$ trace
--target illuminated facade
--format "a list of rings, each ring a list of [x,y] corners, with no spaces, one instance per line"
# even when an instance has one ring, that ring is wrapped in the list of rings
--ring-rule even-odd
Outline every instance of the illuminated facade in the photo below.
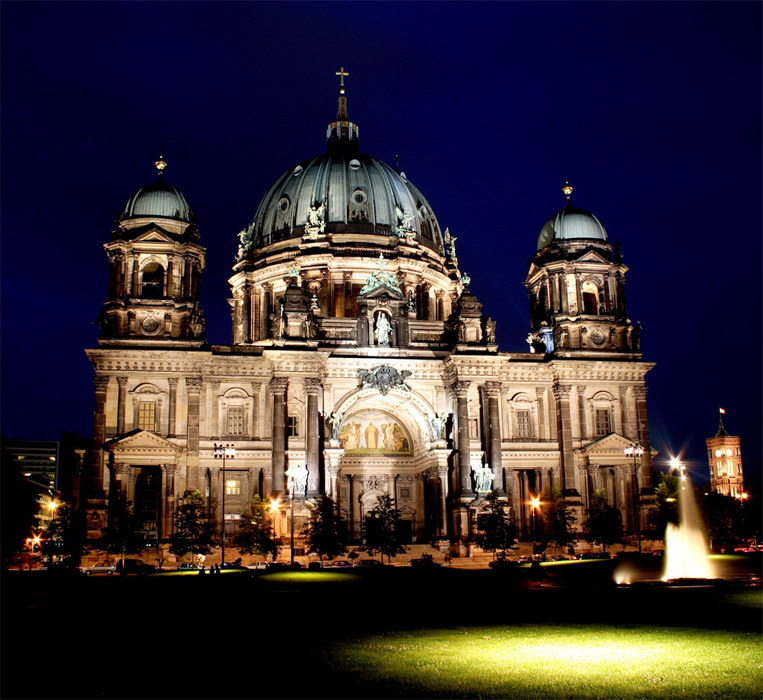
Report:
[[[525,284],[530,298],[530,331],[527,352],[498,352],[494,321],[484,313],[457,261],[455,236],[441,226],[423,194],[401,173],[358,149],[358,127],[349,120],[343,88],[336,119],[328,126],[326,151],[287,170],[265,195],[253,219],[230,245],[238,252],[231,279],[232,344],[207,345],[198,291],[206,254],[188,201],[161,177],[132,195],[106,248],[110,260],[109,297],[103,308],[98,348],[86,351],[95,369],[95,440],[89,516],[93,534],[102,526],[108,497],[124,491],[156,538],[170,535],[176,504],[186,491],[199,489],[217,509],[225,489],[225,523],[233,531],[238,514],[254,496],[283,497],[289,468],[308,469],[294,510],[304,520],[305,502],[323,493],[332,498],[346,523],[350,542],[362,541],[367,513],[385,493],[395,498],[408,540],[435,543],[461,554],[486,493],[497,489],[526,538],[530,527],[530,498],[559,488],[581,521],[594,489],[606,489],[610,503],[621,510],[627,531],[635,531],[633,485],[650,494],[652,474],[644,377],[653,365],[642,360],[637,327],[627,317],[624,290],[625,265],[596,217],[568,203],[544,225]],[[213,445],[235,443],[236,455],[222,470]],[[637,463],[623,451],[636,443],[645,448]]]
[[[719,420],[719,429],[714,437],[706,439],[710,472],[710,486],[711,490],[723,495],[738,498],[746,497],[743,485],[743,473],[740,437],[729,435],[723,424],[722,414]]]

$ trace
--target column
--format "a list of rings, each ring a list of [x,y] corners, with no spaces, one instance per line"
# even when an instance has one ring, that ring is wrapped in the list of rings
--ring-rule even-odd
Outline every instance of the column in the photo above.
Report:
[[[270,388],[273,398],[272,431],[272,488],[274,492],[283,492],[285,488],[286,408],[286,393],[289,379],[280,377],[271,379]]]
[[[516,472],[518,481],[518,501],[519,523],[519,529],[522,536],[527,536],[527,515],[529,498],[527,488],[527,480],[524,470],[519,470]]]
[[[562,490],[565,495],[578,495],[576,487],[573,446],[571,425],[570,386],[554,384],[553,389],[556,402],[556,421],[559,440],[559,446],[562,475]]]
[[[175,486],[176,465],[161,465],[162,481],[161,491],[162,495],[162,506],[161,521],[159,525],[159,537],[163,539],[169,537],[172,533],[173,513]]]
[[[177,388],[179,380],[176,376],[168,378],[169,390],[168,423],[168,437],[175,437],[177,429],[176,422],[177,394]]]
[[[199,474],[199,438],[200,416],[200,394],[202,386],[202,377],[185,377],[186,390],[188,398],[187,433],[187,487],[190,491],[200,487]]]
[[[132,296],[139,296],[139,256],[137,252],[133,252],[132,261],[133,266],[132,269]]]
[[[578,385],[576,389],[578,407],[579,437],[582,439],[586,439],[585,401],[584,396],[585,390],[585,386]]]
[[[458,381],[451,385],[457,399],[457,411],[458,429],[457,433],[460,475],[460,498],[467,498],[475,496],[472,489],[470,457],[470,443],[468,417],[468,393],[470,382],[466,381]]]
[[[208,418],[209,431],[211,439],[217,439],[222,434],[219,428],[219,403],[220,381],[214,380],[209,383],[209,388],[210,400],[208,404],[209,413]]]
[[[488,422],[487,437],[487,444],[488,462],[494,473],[493,489],[498,491],[500,495],[504,495],[502,457],[502,445],[499,410],[500,388],[500,382],[486,382],[481,388],[483,405]]]
[[[321,481],[319,451],[319,443],[320,421],[318,410],[318,395],[321,385],[321,380],[317,378],[305,378],[305,388],[307,399],[306,444],[306,457],[308,473],[307,497],[312,498],[320,494],[321,487]]]
[[[642,385],[633,388],[635,398],[638,430],[638,441],[643,449],[643,453],[640,457],[639,480],[640,491],[645,494],[651,494],[653,486],[652,475],[652,462],[646,401],[647,387]]]
[[[93,433],[93,443],[91,467],[89,486],[89,496],[96,498],[104,498],[103,490],[104,486],[103,473],[103,453],[102,446],[106,439],[106,404],[109,376],[97,375],[94,377],[95,399]]]
[[[122,435],[125,431],[125,415],[126,393],[126,386],[129,378],[125,376],[118,376],[116,378],[118,386],[118,397],[117,420],[117,426],[116,431],[117,435]]]
[[[575,289],[576,295],[577,313],[578,315],[583,313],[584,309],[582,291],[582,277],[581,273],[575,273]]]
[[[448,524],[447,509],[448,477],[448,469],[447,465],[441,465],[437,467],[437,475],[439,483],[440,497],[440,521],[439,526],[440,532],[439,534],[441,538],[447,537]]]

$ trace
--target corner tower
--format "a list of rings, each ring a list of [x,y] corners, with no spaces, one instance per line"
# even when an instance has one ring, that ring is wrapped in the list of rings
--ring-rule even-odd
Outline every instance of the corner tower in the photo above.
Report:
[[[640,326],[634,327],[627,317],[625,293],[625,274],[627,270],[618,249],[610,244],[606,230],[596,216],[570,204],[572,189],[568,182],[563,189],[567,199],[565,207],[547,220],[539,235],[536,253],[532,259],[525,283],[530,303],[531,334],[527,339],[532,352],[636,353],[640,351]]]
[[[123,345],[198,346],[204,343],[205,320],[200,304],[200,282],[205,263],[205,250],[199,243],[199,234],[192,209],[183,195],[162,179],[166,163],[161,157],[155,164],[158,172],[157,181],[138,189],[130,198],[118,218],[110,241],[104,245],[109,259],[109,278],[107,298],[99,318],[100,334],[99,345]]]

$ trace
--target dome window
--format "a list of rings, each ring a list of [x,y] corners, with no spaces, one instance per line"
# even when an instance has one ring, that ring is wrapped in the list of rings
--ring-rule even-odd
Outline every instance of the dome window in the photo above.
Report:
[[[288,197],[282,197],[278,203],[278,209],[281,213],[287,211],[290,205],[290,201]]]
[[[296,177],[300,175],[303,171],[303,167],[301,165],[297,165],[293,172],[293,176]]]
[[[354,171],[359,169],[361,165],[359,161],[356,159],[352,159],[349,163],[349,168]]]
[[[356,189],[353,193],[353,199],[356,204],[365,204],[367,201],[367,196],[365,192],[361,189]]]

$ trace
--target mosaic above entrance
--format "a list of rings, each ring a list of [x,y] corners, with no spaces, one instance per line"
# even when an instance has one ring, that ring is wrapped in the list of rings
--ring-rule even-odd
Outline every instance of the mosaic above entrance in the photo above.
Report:
[[[340,445],[347,453],[362,454],[411,454],[411,441],[404,427],[391,415],[381,411],[370,410],[359,412],[349,417],[343,422],[339,434]]]

